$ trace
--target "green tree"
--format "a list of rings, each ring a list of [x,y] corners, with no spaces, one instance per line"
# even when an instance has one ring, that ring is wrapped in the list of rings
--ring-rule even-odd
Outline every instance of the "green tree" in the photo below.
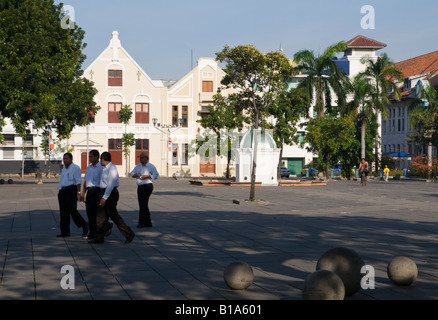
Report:
[[[77,125],[81,126],[87,124],[87,115],[89,111],[97,112],[98,108],[93,101],[96,91],[91,82],[81,77],[83,73],[81,67],[85,57],[82,52],[86,45],[82,43],[84,36],[84,31],[78,27],[71,29],[63,29],[61,23],[63,4],[55,5],[53,0],[5,0],[0,2],[0,111],[1,117],[10,118],[18,134],[23,135],[31,122],[38,129],[44,128],[48,123],[57,131],[59,136],[66,137]]]
[[[311,119],[306,123],[307,131],[304,141],[305,142],[309,143],[308,151],[313,152],[318,152],[325,166],[326,177],[329,178],[330,168],[333,162],[332,156],[342,149],[347,149],[354,141],[354,134],[355,128],[353,118],[349,116],[336,118],[327,116],[319,119]]]
[[[353,99],[347,104],[348,108],[346,114],[350,114],[357,118],[360,124],[361,131],[360,140],[360,144],[361,148],[360,157],[362,158],[366,158],[366,145],[365,138],[368,120],[375,116],[373,105],[371,101],[371,97],[373,88],[368,80],[361,76],[356,76],[353,80]]]
[[[412,133],[408,135],[410,141],[419,143],[426,146],[430,142],[437,143],[438,139],[437,131],[438,127],[438,98],[436,89],[432,86],[429,85],[421,90],[420,95],[409,104],[409,123],[411,128],[414,129]]]
[[[232,158],[232,149],[238,142],[239,137],[245,123],[247,124],[251,122],[248,117],[244,116],[234,100],[232,99],[237,97],[236,96],[226,97],[220,94],[216,94],[214,97],[214,105],[209,107],[209,114],[198,121],[201,125],[201,126],[207,130],[207,135],[197,138],[197,151],[201,148],[208,148],[216,151],[217,156],[226,156],[227,162],[225,177],[230,179],[230,165]],[[207,137],[211,135],[217,139],[214,146],[207,145],[213,140]]]
[[[281,52],[272,52],[264,54],[252,45],[242,45],[231,48],[227,45],[222,51],[216,54],[218,61],[227,63],[225,69],[227,72],[221,82],[225,88],[234,88],[238,92],[230,94],[233,98],[237,105],[248,113],[251,119],[252,126],[257,130],[259,127],[264,112],[272,103],[275,99],[278,93],[283,89],[285,81],[292,73],[292,68],[288,59]],[[257,149],[258,141],[256,133],[254,141],[253,159],[251,177],[251,184],[249,200],[254,202],[255,198],[255,175],[257,163]]]
[[[354,167],[358,168],[362,155],[361,147],[365,144],[365,158],[370,162],[374,161],[373,142],[377,133],[377,128],[378,126],[374,115],[367,119],[367,123],[364,138],[365,143],[361,143],[363,135],[362,128],[363,130],[363,123],[362,119],[353,117],[355,127],[351,144],[344,145],[336,152],[332,156],[332,165],[339,162],[343,164],[343,170],[347,179],[351,179],[351,171]]]
[[[315,55],[314,51],[306,50],[301,50],[294,55],[294,59],[298,64],[297,70],[307,75],[299,84],[299,88],[304,88],[314,103],[317,116],[317,118],[322,118],[325,113],[325,107],[331,114],[332,102],[332,90],[337,98],[337,104],[341,106],[346,104],[346,96],[351,89],[351,85],[348,76],[335,64],[335,55],[346,50],[347,46],[346,42],[342,41],[328,47],[321,55]],[[313,101],[313,96],[316,99]]]
[[[125,124],[125,133],[122,134],[122,144],[123,152],[125,159],[125,174],[127,178],[130,173],[130,165],[129,167],[131,147],[135,145],[135,133],[127,133],[127,127],[129,123],[133,113],[132,109],[130,105],[123,105],[117,115],[121,123]]]
[[[366,67],[365,71],[359,74],[359,77],[363,77],[368,80],[372,88],[370,96],[373,112],[373,113],[378,115],[381,114],[382,118],[387,118],[387,107],[390,103],[389,93],[392,92],[392,97],[396,100],[400,100],[400,91],[395,82],[396,81],[402,81],[402,76],[401,72],[397,70],[393,62],[389,58],[386,53],[376,59],[366,58],[362,59],[362,63],[364,63]],[[376,134],[375,141],[375,169],[377,173],[379,169],[379,136]]]
[[[280,178],[281,162],[284,145],[297,144],[299,139],[297,133],[299,120],[303,117],[307,117],[310,106],[310,101],[306,93],[301,89],[293,88],[289,90],[285,90],[279,94],[274,103],[269,106],[267,110],[270,115],[274,116],[274,120],[273,123],[267,123],[266,126],[269,129],[273,129],[273,137],[278,148],[280,148],[280,153],[277,174],[277,178]]]

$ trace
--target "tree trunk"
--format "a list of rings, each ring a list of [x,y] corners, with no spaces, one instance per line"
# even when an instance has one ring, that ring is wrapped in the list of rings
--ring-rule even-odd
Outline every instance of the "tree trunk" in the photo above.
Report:
[[[361,158],[365,158],[366,156],[366,146],[365,139],[367,123],[366,122],[366,118],[362,119],[361,128]]]
[[[255,113],[255,119],[254,132],[254,139],[253,158],[253,162],[251,176],[251,183],[249,201],[254,201],[255,199],[255,181],[256,177],[257,157],[258,136],[258,126],[259,116],[258,111],[255,107],[256,106],[254,104]],[[254,103],[255,104],[255,100]]]
[[[326,177],[327,179],[331,176],[329,175],[330,173],[330,155],[327,155],[326,158]]]
[[[283,146],[280,148],[280,152],[279,159],[277,169],[277,180],[280,180],[281,178],[281,172],[282,162]]]
[[[229,150],[227,152],[227,158],[226,175],[226,179],[230,179],[230,165],[232,154],[232,152],[229,147]]]

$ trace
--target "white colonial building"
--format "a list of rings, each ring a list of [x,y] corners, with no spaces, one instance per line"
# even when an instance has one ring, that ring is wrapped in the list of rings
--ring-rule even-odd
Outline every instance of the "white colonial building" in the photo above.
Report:
[[[389,118],[382,122],[382,148],[383,156],[393,153],[405,153],[410,159],[427,153],[426,147],[413,142],[409,142],[407,138],[412,133],[412,129],[409,124],[409,106],[418,96],[420,91],[430,85],[438,88],[438,51],[437,51],[402,61],[395,64],[395,67],[402,73],[404,78],[403,82],[398,84],[401,91],[401,101],[394,100],[388,107]],[[405,159],[396,159],[396,164],[397,168],[401,169],[409,167],[409,160]],[[432,151],[432,155],[435,159],[437,153],[435,145]]]

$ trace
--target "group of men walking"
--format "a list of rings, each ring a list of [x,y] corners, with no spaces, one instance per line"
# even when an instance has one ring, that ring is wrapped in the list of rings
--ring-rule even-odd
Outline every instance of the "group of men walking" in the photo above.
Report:
[[[78,228],[82,228],[83,236],[90,243],[104,243],[104,239],[111,234],[114,223],[125,238],[125,243],[130,243],[134,238],[135,234],[119,214],[117,208],[117,203],[119,199],[119,176],[117,168],[111,161],[111,156],[110,152],[104,152],[100,155],[98,150],[90,150],[89,155],[89,163],[82,183],[81,168],[73,162],[73,157],[71,153],[65,153],[63,157],[64,166],[62,170],[58,188],[58,199],[60,211],[60,228],[61,232],[58,237],[70,237],[70,217]],[[159,175],[154,165],[150,163],[147,153],[143,152],[139,155],[140,163],[131,171],[131,177],[136,178],[139,210],[138,228],[152,227],[151,217],[148,205],[149,199],[153,191],[153,180],[157,179]],[[85,201],[88,223],[77,210],[78,201]]]

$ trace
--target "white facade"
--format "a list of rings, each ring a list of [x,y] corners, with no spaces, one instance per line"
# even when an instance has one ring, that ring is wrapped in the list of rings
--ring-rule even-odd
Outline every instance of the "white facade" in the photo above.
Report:
[[[388,155],[393,152],[400,152],[404,153],[412,159],[418,156],[428,154],[427,147],[414,142],[408,141],[409,135],[413,133],[413,128],[410,127],[409,107],[414,100],[419,97],[419,93],[430,85],[438,87],[438,51],[420,56],[396,63],[395,66],[403,74],[404,78],[403,82],[397,84],[401,91],[402,100],[398,101],[393,100],[388,107],[388,113],[389,117],[382,122],[382,150],[383,156]],[[409,160],[396,159],[396,166],[398,169],[409,168],[410,164]],[[436,159],[437,153],[436,146],[432,147],[432,157]]]

